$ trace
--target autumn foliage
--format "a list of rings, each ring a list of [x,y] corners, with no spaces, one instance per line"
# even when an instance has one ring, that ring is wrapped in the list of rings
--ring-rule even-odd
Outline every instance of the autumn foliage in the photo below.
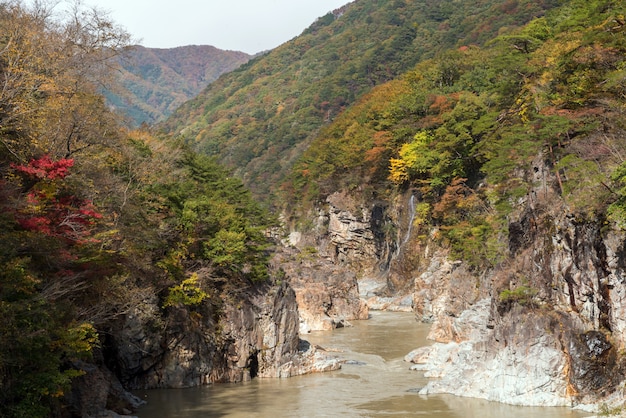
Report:
[[[127,131],[121,118],[107,107],[100,90],[115,80],[112,76],[129,36],[95,10],[75,4],[68,21],[56,21],[44,2],[36,2],[30,9],[17,0],[0,4],[0,208],[0,417],[36,417],[65,416],[73,383],[107,353],[115,352],[110,342],[124,316],[147,297],[158,298],[158,316],[189,309],[208,310],[207,304],[218,303],[211,295],[221,290],[215,284],[240,289],[268,278],[268,237],[263,233],[273,221],[251,198],[240,182],[211,160],[200,158],[180,144],[144,131]]]
[[[427,220],[441,244],[450,248],[454,256],[469,262],[472,266],[485,268],[494,265],[506,255],[506,246],[499,241],[506,233],[506,217],[538,186],[530,167],[539,161],[547,166],[554,183],[544,185],[542,198],[549,190],[561,196],[564,205],[591,218],[604,217],[607,209],[615,220],[624,213],[623,176],[610,174],[625,163],[624,125],[621,119],[625,98],[624,67],[624,8],[622,3],[598,0],[593,2],[571,1],[563,8],[549,11],[523,26],[506,28],[484,45],[469,42],[439,53],[435,58],[422,61],[401,77],[377,87],[322,130],[297,162],[289,184],[285,186],[287,199],[301,198],[304,203],[290,207],[309,207],[312,201],[323,202],[327,195],[339,189],[361,194],[366,203],[371,196],[390,196],[410,190],[432,209]],[[497,9],[503,20],[519,12],[523,2],[508,2]],[[436,15],[444,25],[450,23],[451,12]],[[485,16],[485,24],[477,27],[476,36],[494,21]]]
[[[27,165],[11,164],[16,173],[20,173],[24,178],[24,183],[29,185],[24,206],[16,214],[16,220],[25,230],[39,233],[77,244],[83,244],[87,242],[94,242],[90,228],[102,216],[96,209],[91,201],[79,198],[66,192],[63,187],[62,181],[69,173],[70,168],[74,165],[74,159],[62,159],[55,162],[46,155],[40,158],[31,160]]]
[[[251,197],[282,195],[268,205],[302,215],[338,190],[368,201],[387,201],[409,192],[417,200],[415,223],[421,231],[410,239],[435,241],[471,268],[486,271],[506,258],[507,218],[531,198],[537,207],[548,194],[577,216],[604,219],[626,226],[626,157],[624,113],[626,93],[624,2],[604,0],[451,2],[355,1],[342,16],[326,15],[294,41],[252,61],[212,84],[200,97],[184,105],[160,128],[179,135],[178,140],[144,131],[129,131],[107,106],[99,90],[113,80],[110,73],[129,36],[92,10],[77,8],[69,22],[57,22],[39,1],[30,10],[18,0],[0,3],[0,305],[0,417],[42,417],[59,414],[75,378],[86,372],[81,366],[99,356],[115,356],[114,337],[120,321],[134,307],[156,298],[154,325],[166,327],[174,314],[177,321],[213,312],[209,321],[218,322],[225,293],[233,294],[268,279],[272,240],[267,234],[278,222]],[[251,192],[221,162],[233,169],[256,188]]]

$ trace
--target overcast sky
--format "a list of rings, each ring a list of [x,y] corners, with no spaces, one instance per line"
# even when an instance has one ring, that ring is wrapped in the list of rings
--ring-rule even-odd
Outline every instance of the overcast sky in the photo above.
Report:
[[[221,49],[243,51],[249,53],[254,53],[274,48],[298,35],[319,17],[349,2],[348,0],[173,0],[83,0],[84,5],[97,7],[108,12],[111,19],[123,27],[145,47],[166,48],[193,44],[202,45],[211,45]]]

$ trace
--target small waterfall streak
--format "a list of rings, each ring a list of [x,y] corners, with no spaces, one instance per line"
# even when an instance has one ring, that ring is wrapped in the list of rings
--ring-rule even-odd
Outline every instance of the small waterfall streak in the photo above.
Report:
[[[409,202],[409,219],[408,228],[404,238],[401,245],[405,245],[409,240],[412,232],[413,224],[415,217],[416,213],[415,202],[415,196],[411,195]]]
[[[390,271],[392,263],[400,254],[403,246],[408,242],[411,236],[414,221],[416,213],[415,196],[411,195],[408,205],[408,209],[409,215],[407,231],[401,242],[399,232],[396,236],[395,245],[391,245],[387,240],[385,243],[385,252],[387,255],[386,260],[380,267],[381,276],[383,277],[387,276]]]

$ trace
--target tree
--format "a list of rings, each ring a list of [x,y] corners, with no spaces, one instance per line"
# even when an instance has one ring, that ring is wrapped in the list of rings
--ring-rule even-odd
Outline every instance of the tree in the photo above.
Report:
[[[270,242],[265,232],[275,221],[255,202],[240,180],[229,176],[212,158],[188,153],[181,162],[183,170],[181,176],[173,182],[157,185],[154,191],[166,197],[172,216],[166,217],[167,228],[177,232],[170,244],[171,249],[163,260],[159,263],[168,273],[171,279],[177,282],[183,280],[192,265],[200,266],[211,269],[214,275],[227,277],[236,281],[245,280],[259,281],[267,279],[268,254],[267,249]]]
[[[95,224],[102,216],[91,203],[75,196],[66,181],[74,160],[63,159],[56,161],[45,156],[32,160],[26,165],[13,164],[12,182],[0,184],[5,199],[0,208],[5,213],[0,227],[5,241],[0,248],[0,262],[4,266],[0,275],[0,312],[3,318],[0,334],[3,343],[0,349],[0,374],[2,391],[0,412],[13,416],[47,416],[50,403],[64,394],[73,378],[82,373],[70,364],[75,359],[89,357],[98,340],[96,330],[91,321],[97,318],[80,316],[80,309],[89,293],[90,280],[102,280],[102,271],[95,267],[99,252],[91,246],[98,241],[94,238]]]
[[[114,67],[111,58],[119,53],[129,41],[129,35],[107,19],[97,10],[81,8],[80,3],[75,4],[66,20],[60,21],[52,19],[52,9],[44,3],[36,2],[31,11],[18,2],[0,4],[0,64],[1,71],[0,104],[0,142],[4,151],[19,161],[26,162],[31,154],[47,153],[56,158],[68,158],[86,148],[107,143],[115,132],[102,129],[111,123],[111,113],[106,110],[103,99],[97,90],[109,80],[109,74]]]
[[[88,196],[98,196],[93,187],[111,177],[111,170],[102,161],[104,146],[116,145],[121,133],[118,123],[104,105],[98,94],[99,82],[105,82],[108,58],[117,53],[128,36],[94,11],[82,9],[77,2],[70,19],[63,21],[53,19],[48,3],[36,2],[30,9],[17,0],[0,3],[0,181],[0,316],[0,415],[10,417],[48,417],[68,390],[73,378],[81,374],[75,365],[78,359],[88,359],[99,342],[98,330],[125,302],[115,286],[123,281],[124,272],[103,237],[117,234],[109,226],[107,217]]]

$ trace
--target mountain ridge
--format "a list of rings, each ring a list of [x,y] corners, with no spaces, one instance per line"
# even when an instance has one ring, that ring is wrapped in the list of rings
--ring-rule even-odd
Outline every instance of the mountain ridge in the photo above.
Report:
[[[119,60],[120,67],[117,76],[119,86],[106,92],[109,104],[119,112],[128,116],[135,127],[143,123],[152,124],[165,118],[184,102],[194,97],[209,84],[214,81],[222,74],[233,70],[249,60],[251,56],[243,52],[222,50],[210,45],[190,45],[173,48],[150,48],[139,45],[135,45],[127,48],[126,52]]]
[[[337,14],[329,13],[319,19],[298,37],[259,57],[213,83],[197,97],[181,106],[172,116],[157,126],[165,132],[178,135],[195,149],[218,158],[242,178],[256,196],[268,196],[269,188],[280,184],[293,162],[308,145],[321,126],[328,123],[373,86],[392,79],[410,68],[422,59],[433,56],[440,50],[462,43],[480,42],[504,27],[520,25],[556,4],[552,1],[536,2],[522,1],[504,14],[498,12],[501,3],[489,0],[467,3],[458,8],[452,7],[453,1],[443,1],[439,3],[394,1],[381,4],[368,0],[351,2]],[[497,12],[498,19],[492,19],[486,24],[478,19],[487,9],[492,17]]]

